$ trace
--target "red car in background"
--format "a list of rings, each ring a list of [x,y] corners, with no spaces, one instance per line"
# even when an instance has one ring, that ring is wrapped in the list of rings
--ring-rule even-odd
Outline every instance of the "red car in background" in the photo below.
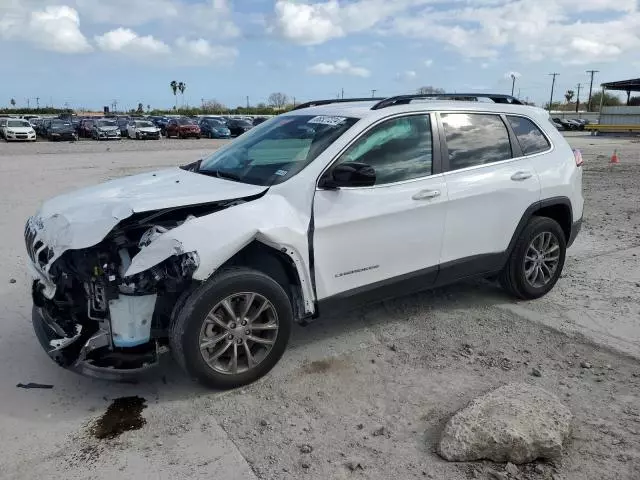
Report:
[[[194,137],[195,138],[201,138],[201,131],[199,126],[192,120],[185,117],[175,119],[171,119],[166,126],[166,134],[167,138],[173,137],[182,138]]]

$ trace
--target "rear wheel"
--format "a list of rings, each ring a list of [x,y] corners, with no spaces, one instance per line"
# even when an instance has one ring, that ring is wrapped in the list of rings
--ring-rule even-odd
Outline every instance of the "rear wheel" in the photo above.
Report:
[[[269,276],[249,268],[238,268],[222,271],[191,294],[174,317],[170,337],[171,347],[175,358],[189,374],[202,383],[215,388],[228,389],[251,383],[263,376],[273,368],[285,351],[293,322],[293,313],[289,298],[281,286]]]
[[[516,297],[523,299],[533,299],[541,297],[550,291],[559,279],[564,265],[566,253],[566,240],[563,230],[555,220],[545,217],[533,217],[520,235],[500,276],[500,282],[507,291]]]

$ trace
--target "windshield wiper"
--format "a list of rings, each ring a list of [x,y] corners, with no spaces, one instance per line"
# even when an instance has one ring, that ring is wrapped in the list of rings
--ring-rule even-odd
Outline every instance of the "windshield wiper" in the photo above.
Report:
[[[227,171],[215,170],[206,170],[198,169],[197,172],[198,173],[219,178],[227,179],[238,182],[243,182],[243,178],[236,174]]]

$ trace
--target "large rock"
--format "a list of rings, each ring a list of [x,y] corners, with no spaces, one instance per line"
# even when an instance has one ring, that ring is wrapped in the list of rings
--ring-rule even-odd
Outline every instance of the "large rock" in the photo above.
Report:
[[[539,458],[551,459],[561,455],[563,444],[570,434],[571,412],[552,394],[540,388],[526,384],[516,383],[506,385],[473,400],[469,405],[455,414],[445,426],[438,448],[438,453],[448,461],[470,461],[486,459],[498,462],[527,463]]]

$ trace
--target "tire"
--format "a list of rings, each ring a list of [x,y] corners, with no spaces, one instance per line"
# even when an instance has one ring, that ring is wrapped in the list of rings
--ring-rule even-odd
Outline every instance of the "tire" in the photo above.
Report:
[[[135,135],[136,140],[140,140],[141,138],[139,132],[136,132],[136,137]]]
[[[517,298],[528,300],[542,297],[554,287],[561,275],[566,256],[566,240],[564,232],[558,223],[551,218],[534,216],[528,223],[518,238],[515,245],[499,278],[501,284],[506,291]],[[549,239],[548,252],[545,256],[546,260],[540,268],[541,276],[535,273],[535,267],[529,267],[529,271],[534,272],[535,278],[531,281],[533,274],[528,277],[525,265],[532,266],[534,262],[527,260],[527,254],[532,246],[542,253],[545,248],[537,248],[544,244],[545,239]],[[557,256],[557,264],[551,260]],[[536,245],[531,244],[536,240]],[[553,268],[548,267],[555,264]]]
[[[247,268],[224,269],[194,291],[174,313],[170,334],[170,347],[176,360],[188,374],[202,384],[218,389],[230,389],[251,383],[268,373],[282,357],[288,342],[293,322],[293,313],[290,300],[283,288],[272,278],[260,272]],[[233,334],[240,336],[249,331],[251,323],[245,327],[234,324],[235,330],[223,329],[219,323],[205,320],[215,311],[222,325],[230,326],[234,320],[228,321],[228,311],[220,306],[225,299],[234,311],[243,310],[250,293],[256,294],[254,301],[248,302],[251,314],[247,314],[246,320],[256,313],[265,298],[270,305],[254,324],[277,325],[277,330],[252,330],[249,336],[241,338],[233,338]],[[215,336],[223,336],[210,349],[201,351],[200,342],[209,339],[212,343]],[[212,366],[204,359],[206,354],[215,364],[214,353],[227,347],[218,364]],[[238,356],[235,365],[243,370],[236,373],[220,371],[231,368],[233,355],[237,350]],[[265,334],[272,343],[269,347],[250,340]],[[250,368],[245,348],[260,361]],[[201,337],[210,328],[209,336]],[[235,297],[243,301],[235,304]],[[253,344],[249,347],[245,347],[249,342]],[[225,332],[232,335],[225,337]]]

